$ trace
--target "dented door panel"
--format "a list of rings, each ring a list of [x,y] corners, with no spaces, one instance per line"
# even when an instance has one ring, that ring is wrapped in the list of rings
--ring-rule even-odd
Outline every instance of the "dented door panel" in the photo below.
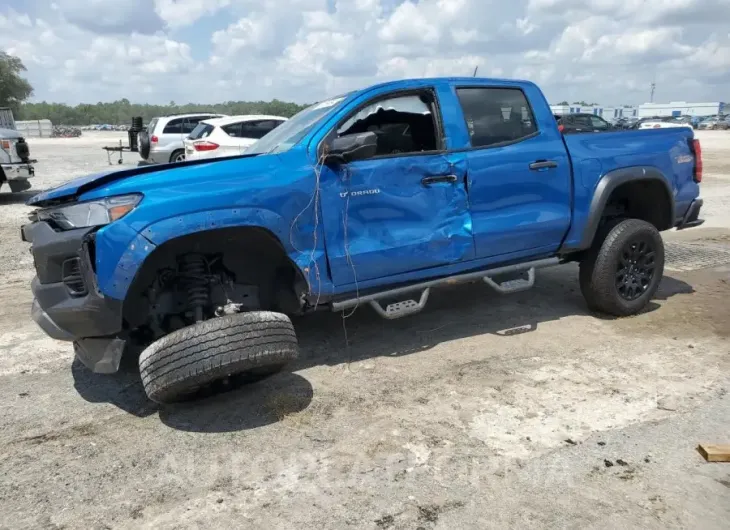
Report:
[[[339,168],[325,166],[321,173],[323,222],[329,263],[334,285],[341,286],[401,273],[464,261],[474,258],[474,242],[465,182],[466,164],[464,153],[444,154],[438,153],[373,159],[355,162]]]

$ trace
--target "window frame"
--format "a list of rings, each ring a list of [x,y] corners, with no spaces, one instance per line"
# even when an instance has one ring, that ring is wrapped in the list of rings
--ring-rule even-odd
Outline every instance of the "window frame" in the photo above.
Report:
[[[200,122],[211,118],[200,118],[197,122],[191,121],[198,117],[185,117],[183,121],[182,134],[190,135]],[[194,125],[192,129],[188,132],[185,130],[192,124]]]
[[[603,119],[600,115],[595,115],[597,116],[592,116],[590,119],[592,125],[594,129],[597,129],[607,131],[610,129],[610,124],[607,120]],[[600,125],[600,127],[596,127],[593,122],[594,118]]]
[[[241,135],[237,138],[252,140],[258,140],[262,138],[272,131],[277,127],[281,125],[285,121],[266,118],[264,119],[244,120],[239,122]],[[276,126],[263,133],[261,136],[257,137],[247,136],[243,134],[244,127],[248,125],[254,128],[258,127],[259,124],[271,122],[275,122],[280,121],[280,123]]]
[[[180,134],[180,135],[184,134],[183,129],[183,124],[186,119],[182,117],[180,118],[173,118],[167,121],[164,125],[163,129],[160,134],[162,135],[167,134]],[[178,125],[179,131],[175,132],[166,132],[167,128],[170,127],[172,123],[178,121]]]
[[[221,125],[217,126],[230,138],[238,139],[245,138],[241,134],[242,129],[241,128],[243,123],[245,123],[245,120],[242,121],[234,122],[225,125]],[[233,126],[237,126],[238,130],[238,136],[233,136],[225,129]]]
[[[532,104],[529,98],[522,87],[511,85],[453,85],[453,94],[456,99],[463,118],[463,122],[469,143],[469,147],[455,151],[468,151],[498,148],[517,144],[539,136],[541,134],[541,130],[537,121]],[[515,90],[520,92],[524,98],[533,123],[535,126],[535,131],[521,138],[497,143],[484,146],[473,146],[468,124],[467,117],[457,91],[462,90],[488,90],[492,89],[505,90]]]
[[[422,87],[403,89],[382,93],[367,99],[354,107],[342,118],[336,122],[318,144],[316,151],[318,159],[321,159],[324,146],[329,144],[332,140],[338,136],[337,132],[339,128],[353,116],[363,109],[380,101],[402,97],[427,93],[433,98],[432,121],[433,119],[437,150],[377,155],[357,162],[365,161],[418,156],[424,156],[438,154],[443,154],[447,152],[441,109],[436,87],[430,85]]]

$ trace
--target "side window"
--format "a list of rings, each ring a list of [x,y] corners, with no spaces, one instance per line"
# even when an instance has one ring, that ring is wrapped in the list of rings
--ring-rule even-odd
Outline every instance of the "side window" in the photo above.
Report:
[[[594,129],[604,130],[608,128],[608,123],[604,120],[598,117],[591,117],[590,120],[591,120],[591,124]]]
[[[457,95],[461,104],[470,136],[472,147],[484,147],[501,143],[517,141],[536,132],[537,128],[530,106],[524,94],[520,89],[508,88],[491,88],[469,87],[457,89]]]
[[[592,123],[592,119],[588,116],[582,115],[584,116],[579,116],[575,117],[575,123],[576,127],[583,129],[590,129],[593,127]]]
[[[253,121],[243,122],[241,125],[241,136],[244,137],[254,139],[260,139],[269,132],[282,123],[280,120],[261,120],[259,121]]]
[[[236,123],[232,123],[221,127],[226,134],[231,137],[241,137],[241,129],[242,123],[238,122]]]
[[[260,122],[259,126],[266,130],[265,134],[269,132],[283,123],[283,121],[279,120],[267,120]]]
[[[376,156],[427,152],[440,150],[440,139],[436,122],[435,103],[433,92],[423,91],[422,93],[412,94],[381,99],[360,109],[346,120],[337,130],[338,136],[368,132],[374,132],[377,137],[377,147]]]
[[[184,118],[179,118],[175,119],[169,121],[166,125],[163,131],[163,134],[182,134],[183,130],[183,126]]]
[[[260,139],[270,130],[260,124],[265,123],[261,121],[249,121],[241,123],[241,136],[245,138],[256,139]]]
[[[193,131],[200,121],[209,118],[207,117],[189,117],[184,120],[183,126],[183,134],[189,134]]]

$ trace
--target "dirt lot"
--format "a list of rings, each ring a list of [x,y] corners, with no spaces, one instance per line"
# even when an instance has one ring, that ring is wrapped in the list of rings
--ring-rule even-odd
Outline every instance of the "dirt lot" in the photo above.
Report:
[[[706,227],[667,235],[669,264],[659,295],[646,314],[622,320],[596,318],[587,312],[577,286],[575,266],[541,271],[534,291],[502,298],[479,284],[438,290],[423,315],[392,322],[382,321],[366,307],[344,322],[337,314],[321,314],[296,323],[303,355],[290,373],[191,405],[160,408],[146,400],[132,366],[119,376],[95,376],[72,362],[71,346],[47,338],[30,319],[32,263],[27,246],[19,240],[19,227],[28,211],[23,196],[0,195],[0,480],[1,528],[231,528],[450,528],[726,528],[730,519],[730,464],[706,464],[695,451],[697,443],[730,443],[730,132],[700,132],[705,160]],[[121,134],[87,135],[79,139],[32,141],[32,152],[39,160],[34,189],[44,189],[77,175],[108,167],[101,147]]]

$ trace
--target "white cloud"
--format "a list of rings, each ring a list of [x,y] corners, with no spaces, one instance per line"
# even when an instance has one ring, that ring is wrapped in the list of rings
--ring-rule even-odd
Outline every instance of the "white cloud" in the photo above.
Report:
[[[721,100],[730,97],[730,38],[726,24],[730,17],[730,0],[498,0],[269,0],[127,0],[39,0],[17,12],[0,6],[0,47],[23,58],[38,99],[78,102],[126,98],[137,101],[207,101],[277,98],[310,101],[383,80],[417,76],[468,75],[479,65],[479,75],[528,78],[540,83],[550,99],[587,99],[612,103],[641,102],[647,98],[649,84],[656,79],[658,99]]]
[[[157,15],[171,27],[176,27],[194,24],[197,20],[203,16],[212,14],[230,5],[230,0],[154,0],[154,10]]]

